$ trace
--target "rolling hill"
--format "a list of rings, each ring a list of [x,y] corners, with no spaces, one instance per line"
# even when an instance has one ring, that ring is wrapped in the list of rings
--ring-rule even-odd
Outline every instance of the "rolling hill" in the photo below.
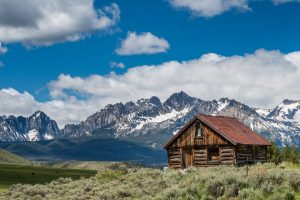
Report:
[[[0,164],[11,164],[26,165],[30,164],[30,161],[17,155],[2,149],[0,149]]]

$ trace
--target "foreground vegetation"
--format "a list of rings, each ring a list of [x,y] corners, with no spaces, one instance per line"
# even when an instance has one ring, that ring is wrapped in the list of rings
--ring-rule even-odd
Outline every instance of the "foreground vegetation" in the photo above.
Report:
[[[39,184],[35,185],[23,185],[19,184],[11,186],[7,192],[2,195],[2,199],[105,199],[109,200],[114,199],[256,199],[295,199],[299,197],[300,187],[300,168],[298,164],[283,164],[277,166],[272,164],[257,165],[249,167],[248,176],[246,167],[227,167],[221,166],[217,167],[197,168],[192,168],[182,171],[169,169],[165,170],[145,168],[124,168],[117,165],[113,166],[109,169],[103,171],[99,171],[96,176],[88,178],[82,178],[79,180],[73,180],[70,178],[61,178],[44,185]]]
[[[14,165],[8,165],[0,164],[0,192],[7,190],[11,185],[20,183],[23,184],[38,184],[36,183],[43,184],[55,180],[61,177],[70,177],[75,180],[75,179],[79,179],[82,177],[90,177],[96,174],[96,170],[81,170],[61,169],[45,167],[32,166]]]

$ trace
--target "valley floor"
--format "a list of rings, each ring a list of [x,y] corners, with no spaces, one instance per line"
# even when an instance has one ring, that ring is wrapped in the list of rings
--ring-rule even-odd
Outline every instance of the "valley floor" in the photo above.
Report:
[[[249,167],[248,176],[246,167],[227,167],[223,166],[202,168],[192,168],[184,170],[174,170],[168,169],[164,170],[124,165],[116,163],[109,166],[107,169],[98,171],[97,175],[92,177],[75,180],[68,178],[61,178],[57,180],[46,184],[28,185],[13,185],[9,190],[2,194],[2,199],[83,199],[153,199],[251,199],[255,200],[276,199],[299,199],[300,195],[300,165],[295,165],[284,163],[278,166],[271,164],[259,164]]]
[[[93,170],[68,169],[58,168],[54,168],[38,166],[11,165],[7,164],[0,164],[0,192],[7,191],[10,186],[14,184],[44,184],[56,180],[61,177],[70,177],[75,180],[83,177],[90,177],[95,175],[97,171]]]

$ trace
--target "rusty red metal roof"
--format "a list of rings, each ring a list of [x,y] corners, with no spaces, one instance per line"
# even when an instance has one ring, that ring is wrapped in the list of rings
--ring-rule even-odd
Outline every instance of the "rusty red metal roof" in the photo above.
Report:
[[[202,121],[209,126],[214,129],[219,133],[229,140],[236,144],[240,144],[259,145],[271,145],[268,141],[258,134],[245,125],[235,118],[231,117],[221,116],[217,116],[199,115],[200,121]]]
[[[166,148],[176,140],[193,122],[197,119],[203,122],[204,123],[216,132],[218,133],[231,143],[235,145],[239,144],[250,145],[270,145],[270,142],[269,142],[264,138],[255,132],[235,118],[231,117],[223,116],[215,116],[198,114],[190,121],[163,147]]]

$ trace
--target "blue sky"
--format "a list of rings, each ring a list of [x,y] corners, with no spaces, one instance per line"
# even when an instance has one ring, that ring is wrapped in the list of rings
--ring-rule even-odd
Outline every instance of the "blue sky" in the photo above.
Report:
[[[146,1],[134,0],[127,1],[121,0],[112,1],[104,0],[95,0],[88,9],[95,10],[100,9],[107,14],[99,17],[108,16],[113,23],[96,28],[93,26],[86,28],[82,31],[79,39],[51,38],[46,42],[29,35],[25,30],[22,36],[7,36],[6,28],[15,26],[17,22],[0,21],[0,41],[3,48],[8,50],[0,56],[1,65],[0,70],[0,90],[11,88],[18,93],[16,100],[26,93],[34,99],[33,109],[24,109],[20,114],[28,114],[42,104],[49,105],[41,108],[52,110],[48,106],[60,101],[65,104],[81,105],[92,102],[93,106],[76,120],[76,111],[67,123],[80,120],[107,103],[112,103],[120,101],[135,100],[142,97],[158,96],[163,99],[177,90],[184,90],[194,96],[205,99],[211,99],[226,96],[257,106],[274,106],[285,98],[298,98],[299,92],[296,88],[281,95],[280,91],[290,86],[290,81],[285,80],[294,78],[280,76],[288,72],[295,74],[298,68],[292,68],[298,65],[298,53],[300,45],[300,4],[296,1],[288,2],[284,0],[270,1],[251,1],[241,0],[241,5],[233,5],[229,8],[223,8],[212,14],[202,14],[207,9],[214,8],[214,3],[222,2],[226,4],[226,0],[207,1],[207,6],[192,5],[193,1],[184,0],[185,4],[181,4],[174,0],[150,0]],[[259,73],[260,68],[250,69],[253,67],[270,65],[270,68],[262,69],[262,73],[271,74],[266,69],[274,70],[281,69],[273,73],[279,76],[278,82],[284,82],[283,86],[278,87],[278,91],[270,85],[262,90],[258,90],[265,82],[259,82],[254,92],[240,96],[238,91],[244,91],[243,87],[249,88],[252,81],[241,83],[241,87],[231,92],[232,86],[223,89],[221,93],[208,82],[201,82],[203,76],[210,72],[212,79],[221,77],[214,77],[213,72],[200,69],[202,60],[198,60],[204,55],[214,60],[213,66],[223,58],[230,59],[225,66],[230,68],[232,60],[251,67],[238,69],[242,71],[239,76],[243,80],[250,77],[244,77],[247,70]],[[137,37],[149,32],[149,42],[158,42],[158,46],[167,44],[155,53],[149,53],[147,49],[140,53],[127,53],[131,55],[119,55],[116,51],[130,33],[134,33]],[[199,74],[190,76],[198,76],[198,81],[192,82],[185,85],[175,81],[181,79],[181,75],[176,66],[199,61],[198,66]],[[136,68],[140,71],[135,83],[148,82],[148,84],[138,89],[127,84],[124,74],[133,74]],[[172,65],[170,74],[175,74],[169,80],[175,80],[155,86],[153,82],[149,82],[149,76],[159,76],[160,80],[164,78],[168,65]],[[103,8],[115,4],[120,13],[117,19],[112,19],[111,13]],[[114,90],[106,91],[106,84],[115,84],[126,86],[126,92]],[[47,38],[47,32],[55,32],[55,25],[41,34]],[[191,89],[198,85],[204,85],[201,93]],[[1,114],[19,114],[17,110],[6,110]],[[122,68],[110,66],[112,62],[123,64]],[[100,90],[106,92],[93,92],[89,85],[94,85],[96,91]],[[45,5],[33,5],[43,11]],[[10,34],[14,33],[18,34],[19,29],[15,27]],[[159,72],[148,72],[153,67]],[[224,85],[230,85],[227,79],[223,81]],[[161,91],[160,86],[171,89]],[[140,47],[146,39],[142,37]],[[123,98],[127,91],[129,98]],[[162,64],[169,61],[177,63]],[[264,91],[275,90],[269,94]],[[281,66],[272,68],[272,64],[277,65]],[[51,113],[54,118],[59,114]],[[213,91],[209,96],[207,90]],[[72,110],[72,106],[64,112]],[[76,0],[80,6],[81,0]],[[98,79],[105,79],[105,83]],[[8,98],[0,100],[8,101]]]

